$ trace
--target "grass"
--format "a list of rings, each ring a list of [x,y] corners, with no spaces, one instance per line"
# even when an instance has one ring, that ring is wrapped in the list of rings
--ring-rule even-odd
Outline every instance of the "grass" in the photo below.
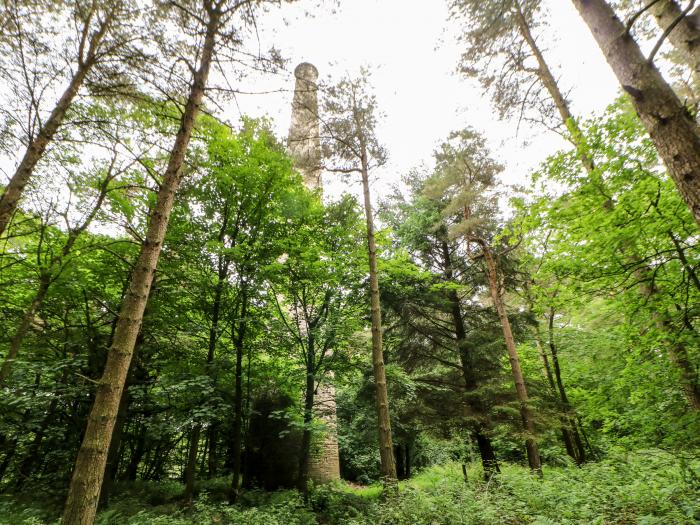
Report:
[[[226,485],[226,480],[214,480],[203,486],[211,492],[202,492],[194,507],[185,511],[179,505],[181,486],[176,483],[149,484],[143,483],[124,488],[116,495],[110,508],[98,516],[98,525],[351,525],[555,525],[687,525],[700,523],[700,461],[683,460],[657,450],[611,454],[606,460],[579,468],[545,468],[543,480],[533,476],[523,466],[503,465],[501,474],[487,484],[481,479],[482,473],[477,465],[468,465],[469,481],[465,482],[459,463],[434,466],[419,473],[411,479],[400,483],[399,496],[382,499],[380,485],[359,487],[341,483],[313,488],[309,505],[305,506],[297,493],[293,491],[247,493],[240,506],[228,506],[217,496],[217,487]],[[0,498],[0,525],[54,525],[59,511],[24,502],[17,498],[6,495]]]

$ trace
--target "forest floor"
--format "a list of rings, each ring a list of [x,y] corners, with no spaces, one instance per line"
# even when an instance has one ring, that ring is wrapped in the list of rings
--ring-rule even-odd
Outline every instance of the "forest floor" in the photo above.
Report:
[[[500,476],[487,483],[481,480],[481,470],[477,464],[468,465],[469,480],[465,483],[460,463],[429,467],[400,485],[399,496],[382,500],[379,485],[363,487],[343,483],[313,488],[308,506],[294,490],[266,493],[261,491],[249,492],[242,497],[240,505],[230,506],[223,502],[228,480],[224,478],[202,482],[194,507],[184,511],[181,505],[182,485],[175,482],[141,482],[117,487],[109,507],[98,515],[96,525],[349,525],[372,524],[395,525],[508,525],[525,524],[542,525],[565,524],[667,525],[700,523],[700,458],[686,459],[655,450],[607,455],[607,459],[583,467],[545,468],[542,481],[531,475],[526,468],[516,465],[504,465]],[[51,498],[36,500],[37,490],[24,490],[21,494],[0,496],[0,525],[56,525],[61,506],[57,497],[55,506],[50,503]]]

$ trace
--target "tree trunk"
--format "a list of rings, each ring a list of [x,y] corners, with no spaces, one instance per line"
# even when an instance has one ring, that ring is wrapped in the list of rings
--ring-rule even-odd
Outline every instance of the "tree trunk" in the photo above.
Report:
[[[528,462],[531,469],[541,476],[541,462],[537,444],[534,438],[535,434],[535,429],[528,405],[529,399],[514,339],[505,307],[501,294],[500,278],[496,264],[490,249],[485,242],[481,242],[483,253],[486,262],[489,285],[493,302],[500,320],[509,357],[513,377],[520,406],[520,411],[524,430],[527,434],[526,443]]]
[[[241,483],[243,427],[243,359],[245,335],[247,324],[246,320],[248,300],[246,287],[242,287],[242,300],[240,320],[234,320],[234,325],[237,324],[236,337],[234,341],[236,352],[235,380],[234,393],[234,412],[232,453],[233,467],[233,473],[231,489],[229,497],[230,503],[235,503],[239,493]]]
[[[397,479],[401,480],[405,479],[405,466],[404,461],[405,457],[403,447],[400,443],[394,446],[394,454],[396,462]]]
[[[394,459],[388,393],[384,364],[382,336],[382,321],[381,316],[375,239],[374,232],[373,216],[370,197],[366,151],[362,153],[362,178],[365,214],[366,216],[370,285],[372,337],[372,356],[374,376],[376,388],[376,399],[378,418],[380,456],[381,461],[380,470],[381,475],[385,482],[392,483],[396,480],[396,469]]]
[[[683,15],[683,11],[676,0],[661,0],[652,7],[652,13],[662,31],[667,31],[670,26],[675,23],[675,26],[668,35],[668,39],[673,46],[680,54],[684,62],[689,66],[695,78],[700,71],[700,29],[693,18]]]
[[[8,439],[6,438],[3,442],[3,449],[5,453],[3,460],[0,463],[0,480],[1,482],[10,465],[15,454],[17,449],[18,440],[15,436],[14,438]]]
[[[20,163],[5,189],[0,201],[0,236],[4,233],[15,211],[26,186],[32,177],[34,170],[62,123],[68,110],[90,71],[97,62],[97,52],[101,42],[114,19],[115,13],[112,9],[101,23],[97,31],[92,34],[86,54],[78,57],[78,66],[67,87],[59,99],[48,118],[41,126],[36,136],[30,139],[28,146]],[[87,18],[84,35],[88,34],[88,26],[92,17]]]
[[[565,414],[566,420],[566,425],[562,428],[566,434],[565,440],[571,442],[566,446],[572,448],[574,452],[572,456],[579,465],[583,464],[586,460],[586,452],[580,437],[573,411],[563,384],[557,350],[554,340],[554,310],[551,308],[548,318],[548,337],[551,356],[557,388]]]
[[[404,462],[405,470],[405,479],[409,479],[411,475],[411,456],[410,452],[411,448],[409,443],[407,442],[405,445],[405,464]]]
[[[141,424],[137,436],[137,440],[122,479],[134,482],[137,479],[138,467],[143,457],[145,452],[146,426]]]
[[[69,490],[62,521],[63,525],[91,525],[94,521],[110,443],[127,374],[137,336],[173,205],[175,195],[182,177],[182,166],[197,115],[201,105],[213,55],[216,35],[219,27],[220,11],[208,7],[208,20],[199,69],[195,72],[189,96],[183,112],[182,119],[159,192],[137,263],[132,273],[129,289],[122,305],[113,343],[110,349],[102,378],[97,389],[95,400],[90,414],[84,439],[79,451]]]
[[[218,330],[221,308],[223,289],[225,281],[228,275],[228,261],[220,259],[217,283],[215,287],[214,299],[212,306],[212,320],[209,332],[208,349],[206,361],[206,374],[212,378],[212,373],[211,366],[213,362],[218,338]],[[196,433],[197,440],[190,440],[190,447],[185,475],[185,490],[183,496],[187,506],[192,503],[196,468],[191,462],[195,462],[198,454],[199,438],[203,426],[199,422],[193,431],[193,437]],[[222,240],[224,228],[222,228],[222,234],[219,235],[219,240]]]
[[[84,221],[75,229],[71,229],[58,257],[52,259],[48,267],[41,270],[38,289],[15,334],[12,339],[9,352],[0,370],[0,388],[11,375],[13,363],[16,358],[33,320],[41,308],[57,270],[60,274],[63,261],[68,256],[79,237],[89,226],[99,210],[107,194],[109,182],[114,178],[110,168],[110,173],[106,176],[100,186],[100,193],[93,207],[87,215]]]
[[[213,425],[208,428],[208,437],[209,447],[207,465],[207,477],[210,479],[216,477],[218,470],[218,430],[216,425]]]
[[[457,292],[453,289],[448,292],[448,297],[451,307],[451,312],[455,334],[465,385],[467,392],[476,390],[478,386],[472,358],[466,347],[466,331],[462,314],[461,306]],[[489,479],[494,473],[500,472],[497,459],[489,437],[483,433],[485,429],[483,424],[477,423],[473,433],[477,443],[482,462],[485,478]],[[454,282],[453,267],[448,243],[444,238],[441,242],[445,278],[449,282]],[[478,397],[467,395],[467,402],[473,412],[479,417],[486,417],[483,405]]]
[[[667,169],[696,221],[700,226],[700,135],[695,121],[653,64],[649,63],[634,40],[628,33],[625,27],[605,0],[571,0],[588,26],[623,88],[630,96],[637,112]]]
[[[25,455],[19,467],[17,483],[17,488],[20,489],[24,483],[29,479],[33,472],[38,459],[41,448],[42,442],[50,423],[53,422],[59,398],[59,394],[54,391],[54,396],[50,403],[39,427],[35,432],[34,438]],[[65,372],[62,379],[59,384],[65,383]]]
[[[302,493],[305,501],[308,501],[308,487],[309,467],[311,440],[312,435],[311,426],[313,419],[313,410],[316,381],[316,377],[315,364],[316,360],[313,334],[309,333],[307,336],[308,343],[306,361],[306,380],[304,410],[304,414],[303,418],[304,424],[299,460],[297,484],[298,488]]]
[[[196,464],[198,449],[202,425],[198,423],[191,432],[188,450],[187,461],[184,475],[185,487],[184,496],[185,505],[190,506],[193,500]]]
[[[643,266],[635,270],[635,275],[641,284],[639,286],[640,292],[645,301],[651,303],[651,318],[663,337],[663,341],[670,361],[676,367],[680,374],[681,386],[689,406],[694,411],[700,410],[700,378],[697,370],[693,364],[683,341],[677,339],[670,314],[663,308],[659,309],[655,303],[659,299],[655,297],[664,292],[656,286],[650,268]]]
[[[538,46],[520,6],[519,0],[515,0],[515,14],[519,32],[530,48],[537,62],[537,75],[552,99],[562,120],[562,124],[566,127],[570,134],[569,139],[576,148],[580,160],[586,170],[590,173],[594,168],[593,160],[586,150],[581,131],[570,110],[569,103],[564,96],[542,52]]]
[[[595,164],[587,151],[583,136],[557,83],[532,34],[518,2],[516,1],[516,15],[519,31],[532,51],[538,63],[538,75],[551,97],[571,135],[571,140],[576,147],[583,166],[589,174],[594,170]],[[676,109],[681,108],[680,102],[658,72],[644,60],[638,47],[629,35],[623,36],[624,29],[612,10],[607,6],[608,13],[615,19],[608,24],[617,27],[621,42],[617,44],[623,51],[629,47],[632,56],[641,57],[640,70],[640,78],[650,77],[644,82],[637,82],[657,96],[663,96],[666,101],[674,98],[678,105]],[[686,16],[668,36],[675,47],[685,46],[685,55],[694,71],[698,72],[696,64],[700,63],[700,30],[694,26],[690,19]],[[687,366],[688,360],[684,358],[685,348],[681,346],[676,352],[672,348],[669,353],[671,359],[681,370],[684,391],[692,408],[700,407],[700,387],[694,387],[692,370]],[[658,22],[664,29],[674,22],[682,12],[674,0],[662,0],[653,7]],[[583,13],[582,9],[589,9],[591,12],[606,8],[605,1],[595,0],[596,6],[590,7],[588,3],[574,0],[574,3],[591,27],[595,27]],[[697,136],[697,130],[691,117],[679,109],[674,115],[687,129],[693,129],[693,133]],[[632,96],[637,112],[642,116],[640,109],[641,102],[636,101],[634,93],[642,87],[632,83],[632,91],[622,80],[621,73],[615,72],[623,86]],[[604,38],[591,29],[614,70],[613,60],[618,60],[609,55],[603,43]],[[642,118],[651,136],[650,125],[647,121],[654,122],[653,104],[644,103],[645,109],[651,107],[652,116],[646,120]],[[622,63],[620,69],[626,71],[624,78],[634,78],[633,72]],[[690,203],[683,190],[669,167],[669,171],[676,182],[685,200]],[[696,146],[695,151],[700,159],[700,142],[694,142]],[[699,177],[694,178],[696,191],[700,191]],[[699,214],[691,208],[697,223]],[[661,150],[656,144],[662,159],[666,162]],[[658,133],[664,133],[663,125]],[[665,329],[662,323],[658,323],[661,328]],[[694,134],[688,133],[691,138]],[[618,51],[616,57],[622,52]],[[546,355],[542,354],[545,360]],[[676,355],[680,356],[677,360]]]
[[[671,341],[667,335],[668,344],[667,349],[671,361],[681,373],[681,385],[687,401],[691,409],[695,411],[700,410],[700,384],[698,372],[691,360],[686,347],[681,341]],[[673,330],[671,323],[667,315],[662,315],[656,312],[653,313],[656,320],[657,327],[663,332],[667,334],[671,334]]]
[[[100,494],[99,508],[105,509],[109,503],[109,498],[112,485],[117,476],[120,456],[119,452],[122,444],[123,430],[126,421],[129,401],[127,387],[129,382],[127,378],[127,384],[123,392],[119,407],[115,428],[109,450],[106,470],[101,489]]]

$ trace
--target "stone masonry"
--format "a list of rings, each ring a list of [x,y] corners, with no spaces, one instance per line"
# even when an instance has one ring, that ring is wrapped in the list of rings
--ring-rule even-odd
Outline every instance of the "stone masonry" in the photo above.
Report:
[[[302,174],[305,184],[308,188],[322,190],[322,175],[317,86],[318,71],[312,64],[304,62],[298,65],[294,72],[296,80],[292,108],[291,123],[288,140],[288,150],[294,161],[295,168]],[[340,479],[339,449],[338,450],[335,390],[332,384],[324,382],[318,385],[315,400],[315,416],[325,424],[325,430],[313,436],[309,461],[309,476],[315,483],[324,483]]]

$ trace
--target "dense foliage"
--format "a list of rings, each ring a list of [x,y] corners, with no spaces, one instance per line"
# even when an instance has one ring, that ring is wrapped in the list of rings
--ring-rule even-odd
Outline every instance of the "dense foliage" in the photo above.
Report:
[[[4,7],[0,51],[21,53],[21,39],[32,34],[34,82],[50,90],[61,73],[77,84],[43,122],[38,100],[28,104],[28,129],[12,108],[1,113],[0,150],[3,159],[13,159],[17,143],[29,146],[0,202],[0,525],[56,524],[68,498],[63,524],[98,524],[220,523],[305,524],[696,523],[700,518],[700,234],[687,189],[668,165],[637,93],[621,96],[602,114],[586,120],[575,120],[532,36],[542,28],[543,3],[451,1],[452,12],[467,19],[461,71],[479,77],[503,117],[517,115],[559,129],[573,145],[543,160],[526,187],[506,187],[499,155],[474,126],[454,131],[435,150],[432,164],[406,172],[390,194],[371,199],[369,178],[388,158],[376,129],[380,112],[368,72],[323,87],[313,154],[337,185],[359,175],[364,197],[323,198],[322,189],[304,186],[305,170],[291,147],[275,136],[271,122],[244,117],[231,125],[216,119],[215,97],[202,107],[213,53],[237,48],[238,40],[226,26],[243,2],[211,1],[151,6],[152,28],[177,27],[183,39],[154,38],[151,47],[126,36],[141,15],[125,3],[39,2]],[[22,25],[33,14],[76,23],[62,47],[78,49],[76,72],[62,73],[45,41],[51,32],[37,21]],[[336,437],[341,480],[315,485],[310,466],[334,442]],[[10,55],[0,59],[2,79],[28,63]],[[164,89],[157,64],[172,59],[174,80]],[[32,98],[16,77],[4,101]],[[242,22],[255,26],[253,7]]]

